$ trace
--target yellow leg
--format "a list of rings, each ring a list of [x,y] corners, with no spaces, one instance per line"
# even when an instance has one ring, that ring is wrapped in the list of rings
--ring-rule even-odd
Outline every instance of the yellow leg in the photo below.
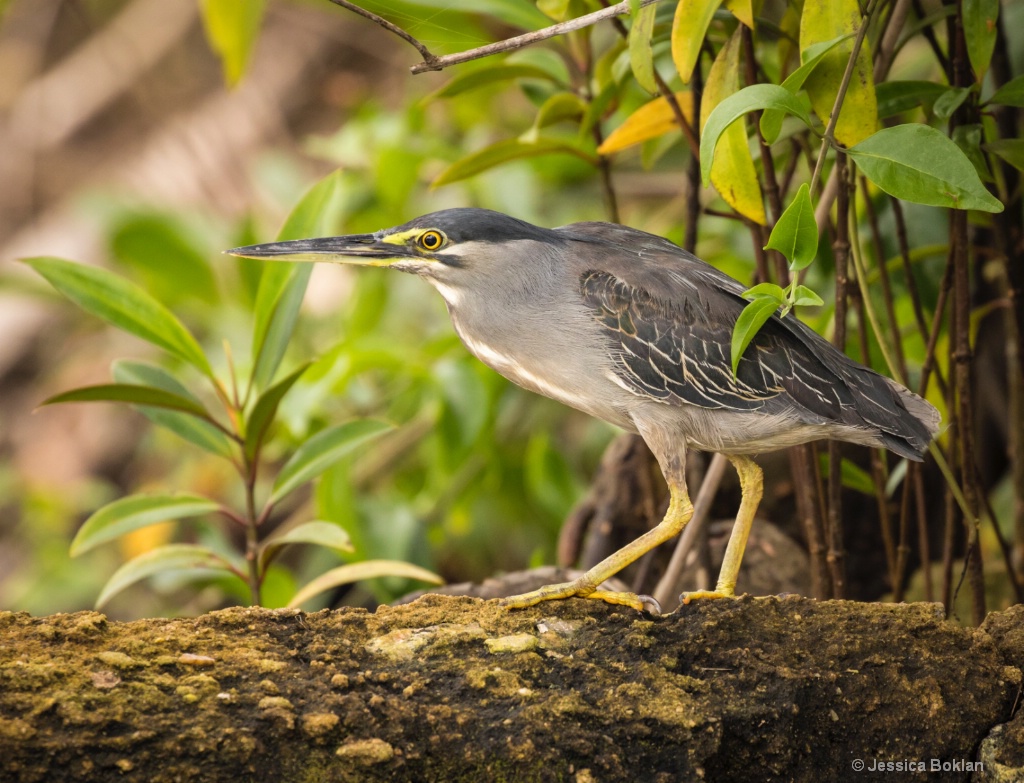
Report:
[[[741,490],[741,502],[734,525],[724,556],[717,585],[714,591],[699,591],[683,594],[683,604],[696,599],[730,597],[734,595],[734,591],[741,562],[754,518],[763,493],[763,473],[757,464],[745,456],[734,455],[728,457],[736,469],[739,477]]]
[[[524,608],[545,601],[569,598],[574,596],[602,600],[608,603],[629,606],[639,611],[643,610],[652,599],[645,599],[632,592],[598,591],[597,586],[654,548],[679,534],[693,515],[693,509],[684,482],[669,482],[670,504],[664,519],[658,525],[596,565],[575,581],[547,586],[531,592],[502,599],[503,605],[509,608]]]

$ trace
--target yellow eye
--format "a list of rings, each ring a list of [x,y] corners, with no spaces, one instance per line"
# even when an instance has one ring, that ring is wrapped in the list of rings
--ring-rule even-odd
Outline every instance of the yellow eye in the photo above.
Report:
[[[429,230],[420,235],[418,239],[420,246],[427,250],[433,251],[438,249],[444,244],[445,238],[441,232],[434,230]]]

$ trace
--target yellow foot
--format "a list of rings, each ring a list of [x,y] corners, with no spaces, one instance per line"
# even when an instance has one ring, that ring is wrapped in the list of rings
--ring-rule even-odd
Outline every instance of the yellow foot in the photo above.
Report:
[[[622,592],[595,590],[591,584],[578,581],[546,586],[531,592],[501,599],[501,604],[508,609],[521,609],[546,601],[576,597],[601,600],[611,604],[628,606],[638,611],[647,611],[653,614],[661,614],[661,608],[658,602],[651,597],[628,592]]]
[[[731,592],[725,592],[701,590],[702,591],[685,592],[680,597],[682,604],[688,604],[696,600],[712,599],[733,598],[737,597]]]

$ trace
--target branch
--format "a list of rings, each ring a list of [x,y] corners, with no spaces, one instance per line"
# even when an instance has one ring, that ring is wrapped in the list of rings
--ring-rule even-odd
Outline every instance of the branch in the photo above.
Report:
[[[528,33],[461,52],[440,56],[433,55],[426,47],[404,30],[382,18],[345,0],[329,0],[371,20],[415,46],[425,60],[411,67],[411,73],[418,74],[429,71],[440,71],[447,67],[499,53],[518,49],[546,39],[591,26],[603,20],[631,13],[630,4],[628,0],[583,16]],[[640,0],[638,9],[659,1],[657,0]]]

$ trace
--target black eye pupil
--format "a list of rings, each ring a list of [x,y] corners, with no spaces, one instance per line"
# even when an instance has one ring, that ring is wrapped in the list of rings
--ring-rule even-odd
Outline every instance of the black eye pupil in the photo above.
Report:
[[[428,249],[436,248],[440,243],[440,238],[438,234],[432,232],[424,235],[421,240],[423,245]]]

